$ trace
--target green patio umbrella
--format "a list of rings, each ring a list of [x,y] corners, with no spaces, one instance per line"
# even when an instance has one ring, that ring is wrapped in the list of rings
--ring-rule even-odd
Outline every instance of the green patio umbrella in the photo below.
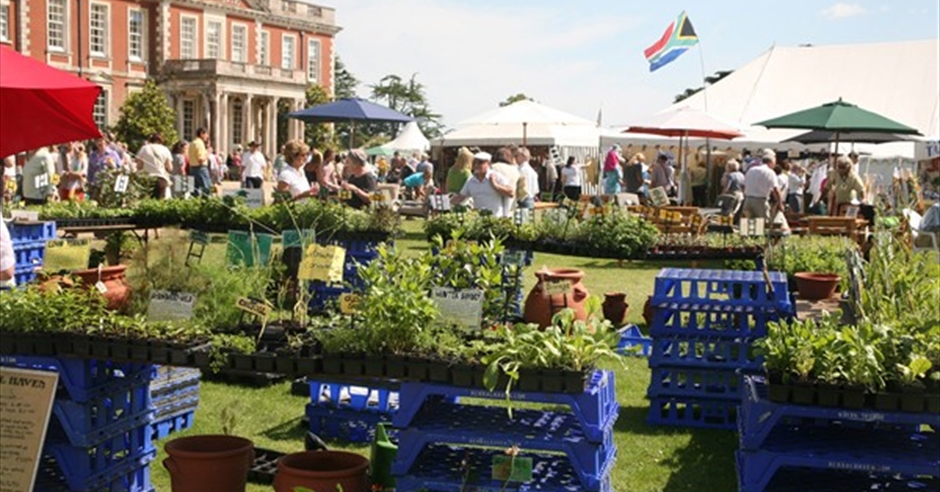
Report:
[[[918,130],[852,104],[844,102],[841,98],[837,101],[759,122],[754,124],[772,129],[776,128],[818,130],[826,130],[835,133],[834,141],[838,144],[841,133],[880,133],[900,135],[920,135]]]

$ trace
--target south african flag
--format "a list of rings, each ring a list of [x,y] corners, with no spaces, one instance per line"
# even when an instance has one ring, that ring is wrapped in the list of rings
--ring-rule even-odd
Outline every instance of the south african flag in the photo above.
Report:
[[[670,24],[660,39],[644,51],[645,56],[649,62],[651,72],[656,70],[676,59],[690,47],[698,43],[698,38],[690,21],[684,10],[674,22]]]

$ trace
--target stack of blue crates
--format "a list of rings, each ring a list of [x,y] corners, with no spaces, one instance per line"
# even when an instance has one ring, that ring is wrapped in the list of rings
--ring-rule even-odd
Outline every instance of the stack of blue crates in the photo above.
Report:
[[[15,258],[15,272],[14,277],[17,285],[23,285],[35,280],[37,271],[44,265],[46,242],[56,238],[56,224],[53,220],[48,222],[14,222],[9,225]]]
[[[511,391],[509,397],[514,400],[551,405],[554,410],[513,409],[511,417],[505,407],[464,404],[457,399],[467,397],[498,400],[506,398],[506,393],[415,382],[403,382],[401,389],[402,407],[394,417],[394,426],[399,429],[399,448],[392,470],[396,477],[398,490],[458,491],[463,490],[535,490],[549,492],[574,491],[608,492],[612,490],[610,474],[617,452],[613,437],[613,427],[619,412],[612,371],[595,371],[582,394]],[[521,450],[517,457],[533,459],[532,480],[522,483],[512,483],[505,489],[504,480],[492,478],[493,458],[514,446]],[[559,405],[568,406],[569,411],[554,409]]]
[[[776,403],[768,400],[763,377],[746,376],[744,385],[739,422],[740,449],[737,453],[737,467],[740,492],[804,491],[809,484],[814,491],[877,490],[940,490],[940,415],[933,413],[888,412],[865,409],[850,409],[805,405]]]
[[[762,361],[754,352],[751,342],[766,335],[767,322],[792,317],[793,309],[789,300],[785,275],[772,271],[766,280],[762,271],[709,270],[666,268],[658,274],[652,299],[654,315],[650,333],[652,340],[652,352],[650,356],[651,380],[648,392],[650,407],[647,421],[652,425],[667,425],[735,429],[737,408],[741,398],[742,374],[761,371]]]
[[[198,408],[201,373],[199,369],[192,368],[165,366],[156,366],[155,375],[150,384],[150,394],[154,410],[152,427],[154,439],[162,439],[174,432],[190,428],[193,424],[196,409]]]
[[[378,256],[377,250],[379,243],[372,241],[349,240],[345,241],[334,240],[330,243],[342,247],[346,250],[344,265],[343,281],[355,289],[362,287],[358,272],[359,265],[368,264]],[[311,298],[308,304],[309,309],[314,312],[321,312],[327,310],[330,303],[336,301],[341,294],[352,291],[349,287],[341,283],[330,283],[318,281],[311,281],[309,287]]]
[[[147,365],[86,359],[10,356],[0,360],[1,364],[15,367],[59,372],[59,384],[42,452],[43,457],[34,491],[79,491],[96,490],[139,492],[152,492],[148,465],[156,454],[151,437],[152,408],[150,399],[149,386],[154,370],[153,365]]]
[[[305,413],[308,420],[309,430],[321,438],[361,443],[367,443],[372,441],[378,423],[391,423],[394,415],[399,409],[399,392],[384,388],[373,388],[342,383],[308,379],[311,401],[307,404]]]

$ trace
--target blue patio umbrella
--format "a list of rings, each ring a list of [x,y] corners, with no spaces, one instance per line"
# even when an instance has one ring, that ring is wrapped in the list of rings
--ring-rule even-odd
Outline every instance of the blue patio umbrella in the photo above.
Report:
[[[288,117],[298,119],[307,123],[349,122],[352,126],[350,140],[352,145],[352,136],[355,132],[355,123],[360,122],[406,122],[413,121],[412,117],[378,104],[359,98],[344,98],[332,102],[318,105],[289,113]]]

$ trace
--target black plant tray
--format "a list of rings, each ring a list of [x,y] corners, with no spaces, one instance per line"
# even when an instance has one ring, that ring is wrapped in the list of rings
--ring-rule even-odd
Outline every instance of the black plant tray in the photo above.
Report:
[[[254,449],[255,457],[248,474],[248,481],[252,483],[264,485],[272,485],[276,471],[278,459],[286,454],[277,451],[255,447]]]
[[[194,367],[197,353],[209,351],[210,343],[205,338],[188,343],[180,343],[158,340],[147,340],[118,337],[108,337],[95,335],[72,334],[67,336],[59,335],[56,344],[58,355],[66,355],[76,357],[104,359],[142,363]]]
[[[133,217],[117,217],[113,218],[77,218],[55,219],[57,228],[80,227],[111,226],[120,225],[136,226],[137,224]]]

